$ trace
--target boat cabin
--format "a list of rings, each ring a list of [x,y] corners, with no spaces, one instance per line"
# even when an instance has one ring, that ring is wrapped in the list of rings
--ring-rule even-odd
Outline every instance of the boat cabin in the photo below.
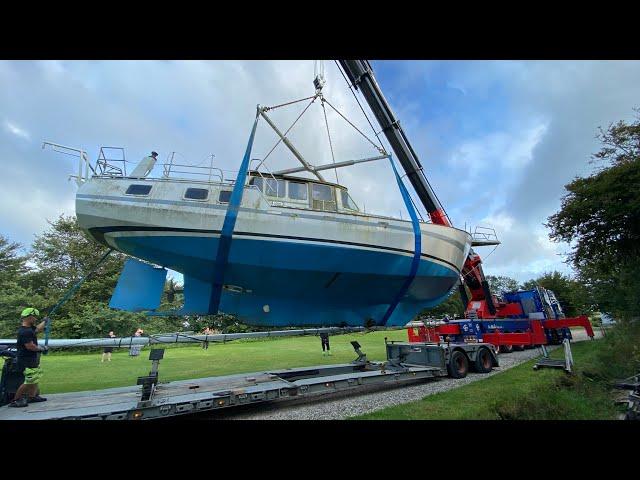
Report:
[[[252,170],[249,174],[249,185],[261,191],[266,198],[272,205],[332,212],[359,212],[358,207],[348,193],[347,188],[337,184],[304,178],[281,175],[274,175],[262,174]]]

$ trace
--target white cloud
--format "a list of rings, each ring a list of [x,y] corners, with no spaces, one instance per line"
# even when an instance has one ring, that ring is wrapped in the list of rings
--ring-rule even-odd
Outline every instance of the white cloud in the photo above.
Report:
[[[30,133],[25,130],[21,128],[14,123],[8,120],[5,120],[4,125],[5,130],[14,135],[23,139],[30,140]]]

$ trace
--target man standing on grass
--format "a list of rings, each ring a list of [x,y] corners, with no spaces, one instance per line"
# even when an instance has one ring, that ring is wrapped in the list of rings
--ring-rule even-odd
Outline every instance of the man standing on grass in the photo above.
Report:
[[[22,311],[21,316],[22,324],[18,331],[17,340],[17,364],[18,370],[24,374],[24,382],[17,390],[13,402],[9,404],[9,407],[26,407],[28,403],[45,401],[47,400],[39,395],[39,383],[42,377],[42,370],[39,365],[41,352],[46,351],[48,347],[38,346],[37,338],[36,334],[43,331],[45,326],[46,319],[36,325],[40,312],[34,308],[27,308]]]
[[[111,361],[112,351],[113,351],[113,347],[105,347],[103,350],[102,358],[101,362],[105,362],[105,355],[109,363]],[[116,337],[113,331],[110,331],[107,338],[114,338]]]
[[[329,333],[327,332],[322,332],[321,334],[320,332],[321,345],[322,343],[323,356],[327,355],[331,356],[329,341]],[[326,352],[325,350],[326,347]]]

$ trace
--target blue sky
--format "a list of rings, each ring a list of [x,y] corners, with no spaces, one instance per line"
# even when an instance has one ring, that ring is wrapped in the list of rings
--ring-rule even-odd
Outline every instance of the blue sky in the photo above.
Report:
[[[522,281],[554,268],[569,273],[561,255],[569,246],[549,242],[543,222],[559,208],[564,185],[575,176],[591,172],[590,155],[598,150],[597,127],[633,117],[632,107],[640,106],[640,61],[372,61],[378,81],[419,156],[433,186],[456,226],[492,226],[504,243],[490,255],[491,249],[481,249],[487,274],[509,275]],[[313,60],[305,61],[0,61],[0,157],[2,162],[0,232],[27,246],[46,226],[46,220],[74,211],[75,185],[66,179],[77,167],[71,159],[40,148],[43,139],[86,149],[94,160],[101,145],[125,146],[128,160],[136,161],[155,149],[163,160],[172,150],[191,163],[200,163],[213,152],[217,166],[232,171],[241,161],[257,104],[273,105],[313,94]],[[389,166],[380,162],[341,170],[340,181],[349,187],[356,202],[368,211],[407,218]],[[313,164],[331,162],[321,109],[314,104],[292,132],[292,141]],[[372,133],[333,61],[326,61],[326,97],[368,135]],[[376,152],[335,114],[328,112],[337,161],[368,156]],[[253,157],[264,155],[276,140],[263,124],[258,130]],[[288,152],[279,146],[267,162],[271,170],[295,164]],[[302,106],[273,111],[273,119],[283,127],[294,120]]]

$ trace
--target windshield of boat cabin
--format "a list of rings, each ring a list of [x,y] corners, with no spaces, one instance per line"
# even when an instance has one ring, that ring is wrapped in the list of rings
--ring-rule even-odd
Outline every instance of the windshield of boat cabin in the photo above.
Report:
[[[338,211],[336,195],[337,193],[336,188],[340,191],[341,209],[358,212],[359,210],[357,206],[346,190],[346,189],[318,183],[309,183],[298,181],[258,177],[252,177],[249,181],[249,185],[254,185],[268,197],[286,198],[298,202],[295,206],[301,206],[299,202],[307,202],[309,195],[309,189],[311,189],[311,205],[309,205],[313,210],[332,211]]]

